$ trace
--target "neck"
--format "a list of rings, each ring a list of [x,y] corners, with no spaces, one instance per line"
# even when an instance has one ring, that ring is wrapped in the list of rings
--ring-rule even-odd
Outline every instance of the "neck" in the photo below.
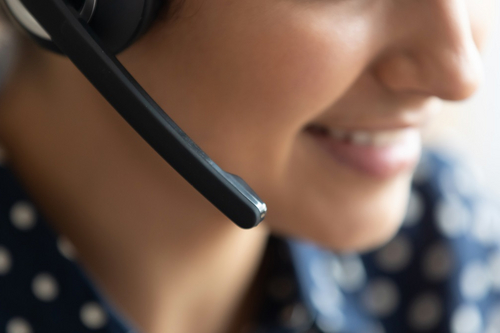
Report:
[[[250,231],[240,230],[214,208],[179,176],[122,120],[66,58],[38,51],[28,62],[21,59],[13,78],[6,86],[0,102],[0,136],[8,151],[12,168],[54,228],[72,241],[77,249],[81,263],[109,300],[141,329],[148,332],[227,332],[236,310],[240,305],[258,267],[267,233],[263,226]],[[35,55],[38,60],[35,65],[32,59]]]

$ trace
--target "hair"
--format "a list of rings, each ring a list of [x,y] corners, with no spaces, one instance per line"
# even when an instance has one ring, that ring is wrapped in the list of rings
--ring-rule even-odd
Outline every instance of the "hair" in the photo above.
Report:
[[[171,21],[181,18],[181,10],[183,9],[186,0],[162,0],[166,3],[163,4],[159,14],[156,20],[156,22],[160,22]]]
[[[38,49],[38,45],[22,31],[16,25],[10,18],[10,15],[4,6],[0,6],[0,89],[9,74],[13,62],[17,58],[24,58],[23,56],[36,53]],[[164,0],[157,17],[152,24],[152,27],[159,23],[164,24],[177,19],[181,18],[181,11],[185,4],[185,0]],[[28,56],[30,63],[36,62],[36,57]]]

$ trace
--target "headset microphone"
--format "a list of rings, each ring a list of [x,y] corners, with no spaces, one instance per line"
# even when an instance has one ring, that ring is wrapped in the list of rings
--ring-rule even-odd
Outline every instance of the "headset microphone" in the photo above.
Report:
[[[144,33],[160,8],[162,0],[2,0],[10,13],[27,32],[42,45],[65,54],[130,125],[183,177],[225,215],[242,228],[251,228],[259,224],[265,216],[267,211],[266,205],[240,177],[226,172],[216,165],[174,122],[143,89],[113,55],[122,50]]]

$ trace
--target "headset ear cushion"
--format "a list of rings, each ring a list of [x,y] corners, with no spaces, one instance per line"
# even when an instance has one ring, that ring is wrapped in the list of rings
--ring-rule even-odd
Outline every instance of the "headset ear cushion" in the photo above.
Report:
[[[89,24],[92,29],[100,39],[109,52],[116,54],[123,50],[131,44],[144,33],[145,33],[166,1],[162,0],[97,0],[97,2],[94,14]]]
[[[113,54],[117,54],[129,46],[137,39],[146,32],[149,27],[158,14],[162,7],[168,0],[96,0],[95,9],[88,24],[99,39],[103,47],[109,52]],[[24,7],[19,0],[0,0],[7,12],[12,15],[21,28],[27,32],[30,36],[42,46],[56,52],[60,52],[57,47]],[[81,4],[92,0],[70,0],[77,4]]]

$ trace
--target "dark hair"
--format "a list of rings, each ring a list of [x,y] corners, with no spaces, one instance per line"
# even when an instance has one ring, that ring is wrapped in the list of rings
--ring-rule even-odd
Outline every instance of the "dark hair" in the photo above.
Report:
[[[158,16],[157,21],[162,21],[162,22],[174,20],[180,18],[180,13],[185,3],[185,0],[165,0],[165,3]]]

